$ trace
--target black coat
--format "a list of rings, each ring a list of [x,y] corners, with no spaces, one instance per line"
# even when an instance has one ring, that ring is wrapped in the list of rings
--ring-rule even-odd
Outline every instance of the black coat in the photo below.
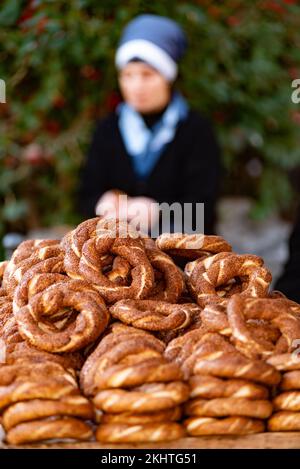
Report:
[[[284,270],[281,276],[278,280],[275,286],[276,289],[281,291],[287,296],[291,299],[299,303],[300,303],[300,212],[298,218],[294,227],[291,235],[289,241],[289,257],[287,262],[286,262]]]
[[[85,219],[95,216],[95,206],[100,196],[106,191],[112,189],[119,189],[131,196],[148,196],[160,203],[187,202],[205,202],[205,233],[214,233],[215,205],[218,195],[221,173],[220,150],[210,122],[196,111],[190,110],[187,120],[179,122],[174,139],[166,147],[147,180],[143,181],[139,180],[135,174],[130,159],[123,142],[118,126],[118,116],[114,111],[106,117],[97,121],[95,127],[85,163],[82,168],[77,203],[78,210]]]

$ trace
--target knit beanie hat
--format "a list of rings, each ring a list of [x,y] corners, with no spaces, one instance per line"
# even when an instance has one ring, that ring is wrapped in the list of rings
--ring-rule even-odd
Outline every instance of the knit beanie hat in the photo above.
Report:
[[[116,67],[120,70],[129,62],[134,59],[139,59],[147,63],[153,67],[165,77],[169,81],[174,81],[178,72],[178,62],[185,53],[187,46],[187,39],[185,34],[181,27],[173,20],[166,17],[150,14],[143,14],[138,16],[128,23],[124,30],[117,48],[115,59]]]

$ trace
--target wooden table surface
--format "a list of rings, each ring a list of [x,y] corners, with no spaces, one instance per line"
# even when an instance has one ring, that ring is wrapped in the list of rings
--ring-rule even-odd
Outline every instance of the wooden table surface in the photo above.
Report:
[[[54,448],[66,449],[70,448],[83,449],[136,449],[140,448],[153,449],[300,449],[300,432],[273,432],[250,435],[238,436],[191,437],[184,438],[167,443],[163,443],[127,444],[101,444],[96,442],[74,443],[35,444],[19,446],[9,446],[0,442],[0,449],[21,448],[45,449]]]

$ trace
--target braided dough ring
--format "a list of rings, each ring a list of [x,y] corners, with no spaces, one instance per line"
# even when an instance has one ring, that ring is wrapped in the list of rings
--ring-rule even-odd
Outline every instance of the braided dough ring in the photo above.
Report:
[[[58,244],[51,245],[45,246],[35,250],[31,256],[26,258],[16,265],[12,264],[13,265],[9,264],[5,272],[3,282],[9,296],[12,298],[16,289],[18,286],[24,274],[31,268],[42,261],[48,260],[52,266],[57,265],[56,269],[60,268],[63,272],[63,252]]]
[[[68,288],[68,284],[61,283],[52,285],[42,292],[31,299],[29,304],[15,312],[15,317],[17,321],[20,333],[24,339],[28,340],[33,345],[42,350],[53,352],[63,352],[79,350],[95,340],[103,331],[107,327],[109,316],[104,301],[96,292],[80,290],[76,291]],[[79,314],[68,324],[60,331],[52,322],[41,319],[57,315],[60,316],[60,312],[62,308],[70,308],[79,311]],[[43,326],[40,325],[43,320]]]
[[[197,344],[202,340],[207,333],[207,329],[197,328],[182,335],[170,341],[167,346],[165,350],[164,355],[167,360],[174,361],[180,364],[185,360],[185,358],[189,357]]]
[[[35,399],[44,399],[59,400],[65,396],[78,393],[78,389],[72,384],[64,379],[57,378],[55,379],[52,377],[51,379],[45,380],[41,383],[34,380],[31,381],[19,380],[9,385],[0,388],[0,410],[14,403],[21,401],[25,401]]]
[[[104,240],[98,237],[87,241],[84,245],[80,261],[79,268],[83,278],[94,284],[97,289],[107,302],[112,303],[121,299],[130,298],[145,298],[150,294],[154,284],[154,274],[153,269],[148,258],[142,241],[138,239],[133,239],[129,238],[125,239],[120,238],[116,239],[109,238]],[[132,281],[129,286],[119,286],[107,278],[102,272],[101,257],[105,252],[109,252],[127,260],[132,267],[131,273]]]
[[[295,412],[289,411],[283,410],[285,411],[280,411],[273,414],[268,421],[268,431],[278,432],[285,431],[300,431],[300,412]]]
[[[129,365],[139,363],[149,358],[161,358],[161,346],[160,342],[157,343],[145,336],[131,338],[129,335],[128,340],[117,343],[111,348],[98,356],[96,372],[99,376],[114,365],[119,364]],[[108,338],[105,343],[112,343],[113,341]],[[106,350],[104,346],[102,350]]]
[[[185,304],[189,304],[192,313],[190,325],[185,329],[175,330],[177,331],[169,331],[157,333],[161,335],[162,339],[167,345],[174,339],[196,330],[209,331],[204,325],[201,319],[201,308],[197,304],[190,300],[191,301]],[[178,304],[183,304],[183,302]]]
[[[167,362],[161,354],[164,349],[164,344],[154,337],[149,334],[139,337],[130,335],[125,341],[122,341],[105,353],[101,353],[101,349],[104,350],[114,339],[107,336],[105,345],[101,347],[102,343],[99,346],[99,350],[95,349],[94,356],[98,356],[97,360],[93,366],[93,357],[88,361],[92,364],[91,369],[91,378],[87,377],[89,373],[87,369],[83,370],[83,385],[86,392],[93,392],[98,389],[103,389],[119,387],[128,387],[137,386],[145,382],[166,381],[170,381],[182,378],[182,373],[180,367],[174,363]]]
[[[284,373],[280,385],[280,389],[287,391],[290,390],[300,390],[300,370],[295,370],[297,371],[292,371]]]
[[[9,279],[13,274],[19,264],[23,261],[29,258],[34,254],[41,249],[42,256],[44,252],[43,248],[53,247],[55,251],[59,245],[59,240],[54,240],[49,239],[45,240],[27,240],[22,242],[14,251],[11,257],[6,266],[4,276],[4,282],[9,284]]]
[[[186,339],[176,357],[174,361],[180,365],[184,373],[184,378],[187,379],[194,373],[193,371],[198,358],[202,359],[202,357],[207,355],[214,359],[225,352],[237,353],[233,345],[231,344],[219,334],[207,332],[207,331],[200,328],[192,331],[185,335]]]
[[[68,290],[87,292],[94,297],[95,301],[99,301],[99,294],[90,283],[80,280],[71,280],[68,276],[55,272],[55,268],[52,270],[48,262],[52,260],[47,260],[31,268],[23,277],[15,292],[13,303],[13,310],[17,313],[19,309],[27,305],[35,295],[39,295],[33,300],[36,302],[42,301],[45,294],[47,295],[48,305],[48,309],[51,310],[53,303],[55,308],[57,304],[62,302],[64,297],[64,291],[67,287]],[[55,314],[48,314],[48,320],[55,323],[57,319],[62,318],[66,319],[73,313],[67,314],[63,308],[62,310]],[[59,284],[57,289],[55,284]],[[53,288],[47,288],[53,286]]]
[[[242,378],[257,382],[269,386],[277,385],[281,379],[281,375],[274,367],[269,365],[269,364],[259,360],[250,360],[238,354],[227,352],[218,352],[198,358],[192,373],[197,374],[213,375],[222,378]]]
[[[68,396],[59,400],[46,400],[36,399],[23,402],[19,402],[9,407],[3,414],[2,423],[5,430],[8,431],[12,428],[22,423],[54,416],[65,416],[76,417],[89,420],[93,419],[93,408],[90,402],[82,396],[78,395],[79,396]]]
[[[195,436],[208,435],[241,435],[264,432],[265,426],[262,421],[244,417],[231,417],[220,419],[216,418],[198,417],[192,417],[184,421],[184,425],[189,435]]]
[[[160,250],[155,248],[148,248],[149,244],[146,239],[145,243],[147,256],[155,272],[158,272],[164,279],[156,285],[154,287],[151,294],[149,295],[149,299],[165,301],[171,303],[176,303],[183,292],[185,286],[184,281],[184,277],[182,273],[171,258],[166,254]]]
[[[129,225],[115,220],[104,220],[100,218],[97,218],[85,221],[80,225],[63,240],[62,244],[65,250],[65,267],[68,274],[71,278],[88,280],[94,285],[107,302],[112,303],[124,298],[144,298],[151,293],[154,283],[154,274],[153,269],[147,257],[144,244],[139,233],[131,230]],[[129,286],[119,285],[104,274],[103,270],[114,257],[118,256],[128,262],[132,268],[131,273],[132,281]]]
[[[299,412],[300,410],[300,391],[288,391],[282,393],[274,398],[273,403],[275,411],[276,410],[285,410]]]
[[[29,257],[33,254],[41,249],[51,247],[51,246],[55,248],[59,245],[60,241],[57,239],[36,239],[34,240],[28,240],[22,241],[14,251],[10,260],[9,263],[10,264],[9,269],[11,269],[12,264],[17,265],[24,260]]]
[[[267,362],[278,370],[283,371],[285,371],[300,370],[300,358],[299,353],[294,352],[292,353],[285,353],[271,356],[266,360]]]
[[[145,331],[126,326],[120,323],[113,323],[110,327],[112,331],[102,339],[94,351],[89,356],[83,366],[80,375],[80,380],[81,386],[86,395],[93,395],[97,388],[95,383],[99,368],[104,354],[111,351],[116,345],[120,346],[125,340],[127,344],[133,340],[139,340],[146,338],[147,341],[144,347],[143,352],[150,349],[154,352],[158,352],[162,354],[165,348],[164,343]],[[157,361],[153,364],[154,368]],[[143,374],[147,373],[147,369]],[[144,359],[143,354],[142,357]]]
[[[176,360],[176,362],[180,363],[186,377],[188,377],[193,374],[194,367],[199,357],[201,358],[207,355],[215,357],[220,355],[220,353],[229,352],[236,353],[235,347],[231,344],[219,334],[209,333],[205,333],[199,340],[192,343],[187,342],[183,347]]]
[[[243,398],[230,397],[226,398],[218,398],[209,400],[197,398],[190,401],[185,405],[185,414],[195,416],[214,417],[241,416],[263,419],[270,417],[273,408],[271,402],[264,400],[251,400]]]
[[[69,278],[65,275],[57,273],[41,273],[33,274],[30,269],[23,277],[20,283],[16,289],[13,300],[13,311],[16,312],[21,308],[27,305],[32,297],[37,294],[40,293],[50,286],[57,283],[61,283],[69,281]]]
[[[239,277],[242,283],[241,287],[233,283],[226,295],[230,296],[242,289],[241,294],[245,296],[263,297],[267,296],[268,289],[272,278],[271,274],[263,265],[263,261],[260,257],[250,254],[242,255],[230,253],[220,253],[202,260],[197,260],[187,264],[185,268],[185,272],[187,276],[187,283],[191,293],[196,299],[198,304],[203,307],[210,303],[214,303],[226,305],[227,301],[222,289],[220,293],[224,296],[219,296],[217,288],[229,284],[235,279]]]
[[[101,424],[108,423],[116,423],[132,425],[151,423],[176,421],[180,419],[182,412],[180,406],[168,409],[155,412],[136,414],[130,412],[126,412],[118,414],[114,414],[104,413],[101,419]]]
[[[49,376],[53,376],[55,378],[64,378],[66,382],[74,385],[74,387],[77,387],[77,383],[75,378],[75,374],[74,370],[67,371],[67,370],[57,363],[48,361],[44,361],[43,363],[35,363],[34,366],[27,364],[1,365],[0,370],[0,386],[6,386],[12,384],[13,382],[22,380],[33,381],[31,380],[37,381],[45,379],[49,379]]]
[[[26,443],[31,443],[39,441],[45,441],[55,439],[56,441],[68,439],[84,441],[90,440],[93,434],[91,427],[86,423],[78,419],[69,417],[59,418],[55,420],[47,419],[43,419],[19,424],[6,433],[6,440],[9,444],[16,445]]]
[[[180,424],[172,422],[162,422],[160,423],[148,423],[136,425],[117,424],[111,423],[99,425],[96,431],[96,439],[101,442],[110,443],[129,443],[152,442],[177,440],[185,436],[185,430]]]
[[[231,379],[227,380],[221,379],[211,376],[206,376],[196,375],[191,377],[189,381],[190,390],[190,397],[192,398],[199,397],[207,399],[224,398],[230,397],[235,398],[259,399],[261,400],[268,399],[269,395],[268,389],[265,387],[247,380],[237,379]]]
[[[83,361],[82,355],[78,352],[74,352],[58,354],[53,354],[48,352],[42,351],[30,345],[25,341],[16,343],[6,346],[6,363],[11,365],[14,364],[25,364],[30,365],[44,363],[49,361],[60,364],[63,367],[69,371],[72,369],[77,370],[81,369]]]
[[[163,410],[172,408],[177,406],[188,399],[189,395],[189,389],[187,385],[180,381],[167,383],[158,383],[144,384],[131,390],[115,389],[110,389],[99,392],[93,400],[94,404],[97,408],[106,412],[112,413],[131,412],[140,414],[147,412],[157,412]]]
[[[250,332],[245,319],[251,319],[266,320],[279,329],[286,342],[287,352],[291,352],[295,347],[295,342],[300,336],[300,320],[291,313],[285,300],[277,299],[246,298],[241,295],[234,295],[229,301],[227,307],[227,314],[236,348],[249,357],[252,358],[269,355],[275,350],[275,345],[270,341],[255,336],[255,328]]]
[[[138,328],[155,331],[168,330],[174,330],[184,328],[190,325],[192,314],[200,309],[196,305],[190,304],[173,304],[162,301],[150,300],[128,300],[121,300],[116,303],[109,309],[112,316],[127,324],[131,325]]]
[[[64,262],[66,271],[71,278],[78,279],[83,279],[79,272],[79,264],[81,256],[84,243],[96,235],[96,230],[100,220],[100,216],[87,220],[78,225],[76,229],[69,232],[65,235],[61,241],[60,246],[65,251]],[[106,266],[112,262],[112,256],[105,254],[101,259],[103,266]]]
[[[29,269],[22,277],[15,291],[13,299],[13,309],[16,311],[27,304],[31,297],[45,289],[52,284],[69,280],[69,277],[65,274],[63,258],[59,256],[59,262],[57,262],[57,258],[52,258],[41,261],[29,268]]]
[[[232,330],[228,318],[226,308],[220,305],[215,304],[205,305],[205,307],[200,314],[203,327],[212,332],[217,332],[222,335],[229,337],[232,335]],[[266,342],[276,345],[281,336],[280,330],[268,322],[261,319],[255,320],[250,319],[245,321],[250,334],[254,335],[259,340],[265,343]]]
[[[197,258],[221,252],[227,252],[232,250],[231,246],[221,237],[201,234],[163,233],[156,240],[156,246],[163,251],[165,251],[170,255],[182,257],[189,259],[197,259]]]
[[[48,273],[53,272],[59,272],[64,273],[63,255],[60,255],[56,257],[51,257],[48,259],[43,260],[39,259],[34,259],[31,257],[22,262],[18,267],[14,273],[10,280],[10,288],[9,292],[11,299],[13,299],[18,289],[20,283],[25,275],[30,272],[41,272],[43,271]]]
[[[113,365],[120,363],[126,364],[133,363],[138,363],[146,358],[160,357],[163,350],[163,346],[159,340],[154,340],[148,335],[141,335],[135,334],[132,336],[127,334],[123,336],[120,333],[117,341],[113,334],[109,334],[100,343],[98,347],[95,351],[91,360],[97,359],[96,369],[97,367],[97,373],[101,373]]]
[[[123,365],[121,364],[112,366],[106,370],[100,375],[96,375],[95,384],[96,389],[103,389],[125,387],[132,387],[140,385],[144,383],[163,382],[167,382],[182,378],[182,372],[178,364],[166,362],[166,360],[161,357],[156,358],[150,358],[131,365]]]
[[[222,335],[230,337],[232,333],[231,328],[229,324],[226,311],[226,307],[218,304],[213,303],[211,304],[207,304],[201,312],[200,316],[203,326],[212,332],[217,332]]]

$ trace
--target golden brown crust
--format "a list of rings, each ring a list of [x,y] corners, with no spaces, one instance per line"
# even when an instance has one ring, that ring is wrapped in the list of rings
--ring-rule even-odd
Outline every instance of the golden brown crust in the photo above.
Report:
[[[59,400],[35,399],[29,401],[21,402],[11,405],[8,409],[4,411],[2,422],[4,429],[7,431],[19,424],[53,416],[68,416],[91,420],[93,419],[93,408],[91,403],[85,398],[79,395],[73,395],[64,397]]]
[[[280,382],[280,386],[281,390],[287,391],[288,390],[300,390],[300,370],[297,370],[293,371],[285,372],[282,377],[282,381]]]
[[[208,417],[242,416],[263,419],[270,417],[273,408],[271,403],[266,400],[253,400],[242,398],[228,397],[230,398],[218,398],[209,400],[205,399],[197,398],[190,401],[185,405],[185,412],[187,415]]]
[[[221,378],[231,378],[246,379],[271,386],[279,383],[281,377],[277,370],[271,366],[260,360],[251,360],[239,353],[231,343],[220,334],[207,332],[201,333],[201,331],[188,332],[188,340],[181,347],[175,359],[180,364],[186,379],[195,374],[215,376]]]
[[[156,300],[121,300],[114,304],[110,309],[111,315],[125,323],[137,328],[154,331],[169,330],[173,330],[185,328],[190,324],[192,317],[199,309],[197,305],[189,304],[184,304],[178,305]]]
[[[185,287],[184,275],[176,265],[170,256],[160,250],[152,246],[150,248],[150,244],[146,239],[145,243],[147,256],[154,270],[155,276],[155,284],[149,296],[148,294],[149,299],[168,302],[171,303],[176,303],[181,295]]]
[[[203,328],[196,328],[196,329],[188,332],[170,341],[167,346],[165,350],[164,355],[167,359],[171,361],[175,361],[181,364],[187,356],[190,356],[192,351],[196,345],[201,341],[207,332],[207,330]]]
[[[156,239],[156,246],[163,251],[167,252],[171,255],[182,257],[189,259],[194,259],[216,253],[228,251],[228,252],[232,250],[231,246],[222,237],[218,236],[199,234],[168,233],[164,233]]]
[[[41,363],[37,363],[17,364],[9,365],[5,364],[0,367],[0,386],[6,386],[16,381],[20,380],[24,380],[31,381],[29,380],[41,381],[50,377],[50,376],[54,376],[56,378],[64,378],[67,382],[72,383],[77,386],[76,378],[75,378],[73,370],[68,370],[68,371],[59,364],[55,362],[45,360]]]
[[[225,352],[237,354],[236,350],[232,344],[229,341],[219,334],[207,332],[201,336],[200,332],[202,331],[198,330],[199,334],[199,341],[195,333],[196,342],[188,341],[183,345],[182,349],[176,359],[176,362],[180,363],[182,368],[184,372],[184,376],[188,378],[192,374],[194,373],[194,369],[195,365],[199,359],[204,356],[213,354],[218,353],[220,354]]]
[[[126,221],[96,217],[82,223],[66,234],[62,241],[52,240],[25,241],[16,249],[10,261],[0,264],[0,350],[5,362],[0,369],[0,408],[8,442],[26,442],[62,438],[86,439],[93,433],[82,420],[86,419],[98,422],[97,439],[104,442],[134,443],[141,441],[160,441],[182,437],[186,431],[176,421],[182,418],[182,412],[189,416],[184,423],[189,435],[254,433],[264,430],[263,419],[269,419],[271,428],[297,428],[300,411],[300,362],[296,349],[300,331],[300,306],[279,292],[268,292],[272,276],[259,256],[232,253],[230,244],[220,237],[197,234],[163,234],[155,241],[134,230]],[[82,395],[77,382],[79,371],[81,390],[91,401]],[[180,257],[180,265],[186,264],[184,271],[175,264]],[[79,423],[84,425],[79,432],[73,426]],[[273,405],[276,411],[274,421],[271,415]]]
[[[190,397],[193,398],[200,397],[206,399],[213,399],[222,397],[226,397],[254,399],[268,399],[269,395],[269,392],[267,388],[261,385],[246,380],[238,379],[230,379],[226,380],[210,376],[195,375],[191,377],[189,381],[190,391]]]
[[[90,290],[76,289],[75,281],[71,281],[69,289],[69,282],[55,284],[50,286],[41,292],[33,296],[28,304],[15,312],[15,317],[17,321],[19,330],[23,338],[38,348],[50,352],[68,352],[81,349],[93,341],[101,334],[108,324],[109,315],[104,302],[100,296],[90,286]],[[64,319],[64,314],[67,314],[67,322],[60,330],[57,325],[50,322],[53,317],[58,321]],[[77,315],[72,315],[73,310],[79,311]]]
[[[268,421],[268,431],[274,432],[287,431],[300,431],[300,412],[296,412],[283,410],[273,414]]]
[[[275,344],[267,337],[258,337],[255,328],[249,329],[246,320],[263,320],[267,321],[279,329],[286,344],[286,348],[285,352],[291,352],[296,348],[297,340],[300,336],[300,321],[292,312],[289,307],[289,303],[280,298],[276,299],[263,298],[246,298],[241,295],[235,295],[228,301],[227,310],[228,321],[231,328],[233,340],[237,348],[248,357],[253,358],[264,357],[272,354],[275,350]]]
[[[168,362],[162,355],[165,348],[165,344],[147,332],[143,331],[117,323],[114,328],[112,324],[112,331],[102,339],[97,347],[91,355],[87,359],[81,371],[80,378],[81,386],[86,395],[94,395],[98,390],[103,389],[119,387],[130,387],[139,385],[146,382],[161,381],[169,381],[182,379],[182,372],[179,366],[174,363]]]
[[[153,356],[160,356],[165,348],[165,344],[147,332],[117,323],[110,326],[112,332],[108,333],[99,343],[95,350],[89,356],[83,366],[80,375],[80,384],[86,395],[94,394],[97,390],[96,382],[100,368],[103,372],[104,367],[107,369],[108,362],[112,367],[121,357],[126,358],[128,352],[138,346],[142,353],[137,355],[143,360],[145,352],[149,352]]]
[[[129,280],[130,273],[131,269],[130,263],[125,259],[124,260],[121,256],[117,256],[112,260],[111,269],[107,274],[107,278],[111,281],[117,284],[117,285],[126,286]]]
[[[265,426],[262,421],[244,417],[240,417],[232,416],[234,417],[222,418],[222,419],[207,417],[192,417],[184,421],[184,425],[186,428],[188,434],[192,436],[211,435],[238,435],[258,433],[264,432]]]
[[[152,358],[146,359],[138,363],[130,365],[121,365],[123,364],[114,365],[109,368],[100,375],[96,374],[95,385],[96,389],[106,389],[110,388],[131,387],[137,386],[143,383],[164,382],[168,382],[183,378],[183,374],[180,368],[177,364],[168,362],[162,357],[158,357],[156,358]]]
[[[85,279],[93,284],[107,302],[112,303],[121,299],[130,298],[145,298],[150,294],[154,284],[154,272],[146,253],[144,244],[141,238],[137,232],[133,233],[128,224],[117,220],[107,220],[96,217],[81,224],[63,240],[63,246],[65,250],[65,267],[68,274],[71,278],[80,279]],[[119,285],[113,280],[106,276],[102,269],[107,265],[106,261],[108,256],[118,256],[126,261],[130,264],[132,281],[129,285]]]
[[[47,265],[43,262],[28,270],[23,276],[18,286],[15,291],[13,299],[13,306],[15,313],[21,308],[29,303],[30,298],[46,289],[48,287],[56,283],[66,282],[70,279],[67,276],[60,273],[53,272],[42,272],[41,269],[46,268],[47,270]]]
[[[178,382],[145,384],[130,390],[118,389],[112,389],[101,391],[97,394],[93,400],[94,404],[97,408],[106,412],[114,413],[129,412],[137,413],[154,412],[172,408],[186,401],[189,396],[189,389],[187,385],[179,381]]]
[[[270,357],[266,360],[267,362],[278,370],[281,371],[287,371],[300,370],[300,360],[299,353],[298,353],[292,352],[294,353],[284,353],[276,355],[276,354]]]
[[[15,259],[13,255],[5,271],[3,281],[3,285],[7,291],[8,295],[12,298],[24,274],[30,269],[42,262],[46,265],[49,273],[54,269],[56,273],[57,271],[64,272],[63,261],[63,252],[59,246],[59,242],[55,240],[45,240],[37,244],[35,249],[34,247],[29,257],[26,253],[19,256],[18,251]],[[23,259],[18,262],[18,257]]]
[[[66,418],[48,419],[43,419],[19,424],[6,433],[6,441],[12,445],[17,445],[27,443],[31,443],[39,441],[45,441],[54,439],[62,441],[66,439],[69,439],[81,441],[86,441],[90,440],[93,434],[91,427],[86,423],[76,418],[64,417]]]
[[[232,337],[232,330],[230,322],[228,320],[227,308],[221,305],[215,304],[210,304],[205,306],[200,315],[203,326],[212,332],[216,332],[227,337]],[[246,319],[245,324],[246,325],[248,334],[264,344],[267,342],[267,346],[272,347],[277,349],[279,339],[282,338],[281,334],[278,328],[274,326],[268,321],[261,319]],[[240,346],[240,350],[243,351],[243,350]],[[262,352],[265,352],[264,348]]]
[[[212,303],[213,304],[207,304],[201,312],[200,316],[203,326],[212,332],[217,332],[222,335],[227,336],[231,336],[232,332],[231,328],[228,321],[227,313],[225,305],[216,304]]]
[[[277,410],[281,410],[296,411],[294,412],[300,411],[300,391],[287,391],[282,393],[275,397],[273,401],[274,409]]]
[[[51,247],[56,248],[59,244],[59,240],[55,239],[37,239],[33,240],[29,239],[31,240],[26,240],[20,243],[14,251],[10,261],[15,265],[17,265],[24,260],[28,258],[37,251],[43,248]]]
[[[43,382],[19,380],[9,385],[0,388],[0,409],[3,409],[13,403],[35,399],[45,399],[58,400],[65,396],[70,395],[78,394],[78,390],[72,383],[68,382],[63,378],[54,378],[52,377],[47,380],[43,380]]]
[[[34,364],[43,363],[49,361],[60,364],[63,368],[68,369],[73,369],[78,370],[82,367],[83,361],[83,356],[78,352],[73,352],[58,354],[51,353],[37,349],[37,348],[30,345],[26,342],[22,340],[22,342],[14,343],[6,346],[6,364],[28,364],[34,367]]]
[[[169,441],[178,439],[185,436],[185,430],[180,424],[173,422],[163,422],[161,423],[149,423],[134,425],[118,424],[109,423],[111,424],[100,424],[96,431],[96,439],[101,442],[110,443],[131,443],[148,442]]]
[[[85,279],[93,283],[99,292],[108,303],[112,303],[122,299],[130,298],[139,299],[146,298],[150,293],[154,284],[154,272],[146,253],[144,246],[141,240],[137,239],[111,239],[111,245],[108,251],[127,260],[130,264],[132,268],[131,273],[132,281],[130,285],[120,286],[109,280],[101,271],[100,259],[96,263],[95,253],[97,253],[100,242],[97,237],[97,241],[87,241],[83,249],[83,254],[80,263],[80,269]],[[97,270],[90,265],[99,266]]]
[[[209,356],[199,358],[196,363],[193,370],[195,374],[207,374],[223,378],[239,378],[251,380],[269,386],[277,385],[281,379],[280,373],[273,367],[259,360],[252,361],[246,358],[233,353],[228,353],[218,352],[218,354],[212,354]]]
[[[226,305],[229,297],[238,292],[242,292],[244,296],[264,297],[267,296],[270,283],[272,279],[271,273],[263,266],[263,261],[260,257],[249,254],[243,255],[224,252],[210,256],[203,260],[199,259],[187,264],[185,268],[185,272],[187,277],[187,284],[191,293],[195,298],[198,304],[203,307],[210,303]],[[229,285],[228,291],[219,296],[217,288],[225,285]],[[232,282],[236,277],[240,279],[241,285]]]

